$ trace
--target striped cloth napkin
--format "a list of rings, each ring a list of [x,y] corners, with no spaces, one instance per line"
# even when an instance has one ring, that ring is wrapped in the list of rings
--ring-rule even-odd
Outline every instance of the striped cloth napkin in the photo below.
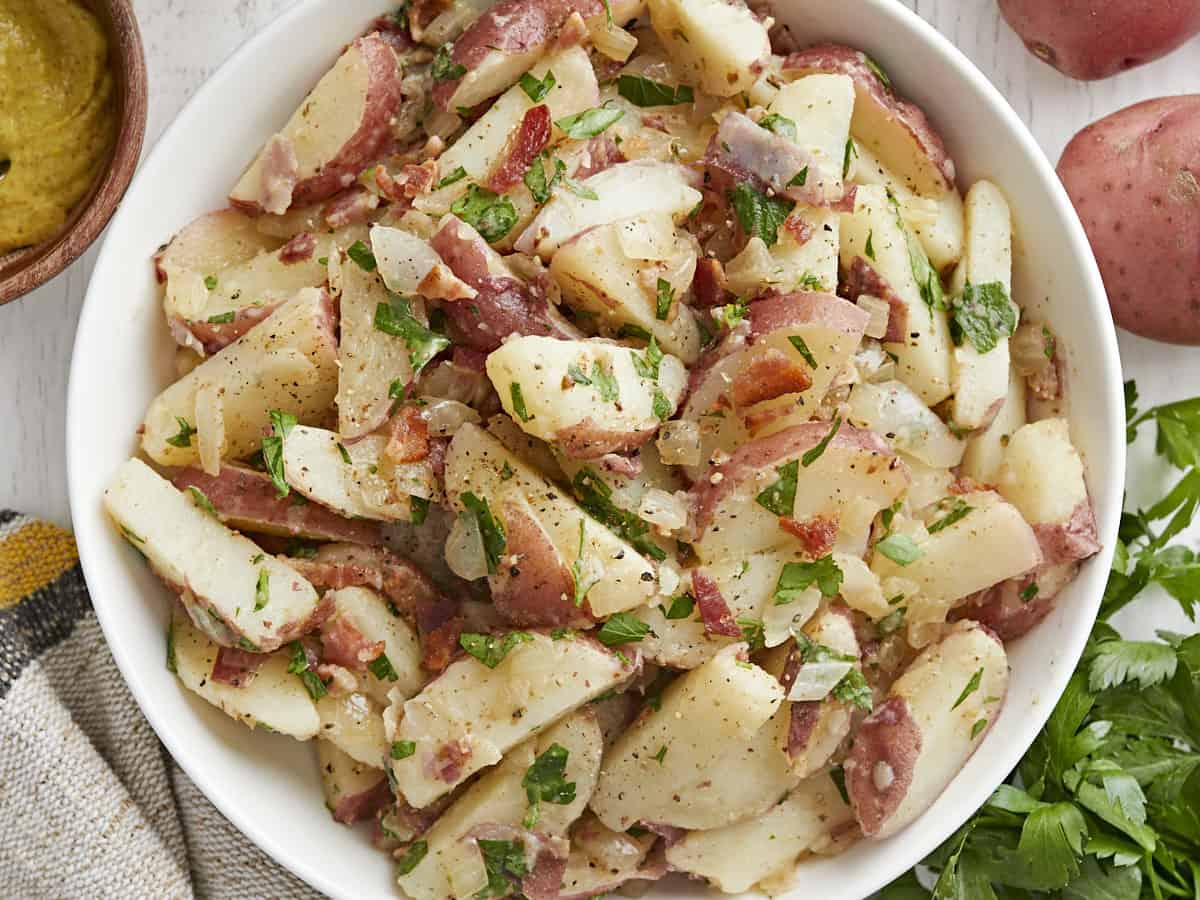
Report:
[[[35,900],[69,898],[136,900],[143,898],[317,898],[322,897],[263,854],[209,803],[165,751],[129,693],[113,661],[91,606],[70,532],[7,510],[0,513],[0,896]]]

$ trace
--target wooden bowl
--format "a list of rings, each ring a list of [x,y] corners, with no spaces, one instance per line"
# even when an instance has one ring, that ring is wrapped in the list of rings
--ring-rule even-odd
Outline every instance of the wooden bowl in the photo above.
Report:
[[[130,182],[139,161],[147,121],[147,76],[141,36],[129,0],[83,0],[105,28],[109,40],[110,62],[113,73],[119,126],[110,156],[101,174],[81,201],[76,205],[62,229],[53,237],[35,246],[0,257],[0,305],[18,298],[51,279],[85,252],[108,223]]]

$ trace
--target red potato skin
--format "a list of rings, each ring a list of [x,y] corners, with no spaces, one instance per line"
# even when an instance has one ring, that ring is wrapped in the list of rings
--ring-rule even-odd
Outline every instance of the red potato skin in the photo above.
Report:
[[[956,167],[941,136],[918,106],[901,98],[875,74],[861,51],[835,44],[824,44],[811,47],[790,55],[784,61],[783,68],[786,73],[810,74],[820,72],[848,75],[855,83],[857,102],[872,103],[882,108],[892,117],[902,122],[942,177],[944,190],[954,189],[956,182]]]
[[[579,459],[597,459],[611,455],[633,452],[653,439],[658,430],[655,426],[639,431],[617,431],[597,425],[592,419],[588,418],[555,434],[555,441],[568,457]]]
[[[1200,3],[1195,0],[998,0],[1003,17],[1034,55],[1067,76],[1081,80],[1102,79],[1155,60],[1173,51],[1200,31]]]
[[[1200,94],[1147,100],[1113,114],[1082,130],[1066,147],[1057,170],[1085,227],[1103,277],[1116,324],[1140,336],[1170,343],[1200,345],[1200,213]]]
[[[388,807],[393,802],[392,794],[386,778],[381,778],[379,782],[371,788],[357,794],[341,797],[332,813],[334,820],[348,825],[375,817],[378,812]]]
[[[267,166],[263,171],[262,197],[274,197],[270,205],[278,208],[267,209],[260,198],[230,196],[231,205],[248,213],[283,212],[288,208],[323,201],[343,190],[365,166],[383,153],[391,140],[391,124],[404,99],[401,83],[403,75],[402,66],[388,42],[378,34],[370,34],[355,41],[352,47],[362,54],[368,68],[368,91],[363,99],[358,128],[331,159],[324,162],[317,173],[302,180],[291,165]],[[279,148],[280,138],[273,137],[263,152],[286,157],[286,148]],[[290,148],[290,142],[282,141]]]
[[[853,746],[844,766],[846,790],[862,831],[868,837],[875,835],[899,806],[909,789],[922,744],[920,729],[911,715],[907,702],[902,697],[890,697],[864,720],[855,734]],[[874,766],[881,761],[892,767],[893,779],[886,789],[879,791],[874,782]]]

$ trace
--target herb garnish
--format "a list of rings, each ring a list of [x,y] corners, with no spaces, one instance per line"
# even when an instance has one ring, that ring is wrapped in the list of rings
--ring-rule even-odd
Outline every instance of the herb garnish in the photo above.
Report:
[[[506,536],[503,526],[492,514],[486,499],[481,499],[471,492],[462,492],[461,501],[468,512],[474,516],[480,532],[489,574],[495,574],[498,570],[500,559],[506,549]]]
[[[512,631],[502,637],[473,633],[464,633],[460,635],[459,645],[469,654],[491,669],[496,668],[517,645],[534,640],[531,634],[521,631]]]
[[[622,74],[618,78],[617,86],[619,95],[639,107],[667,106],[694,102],[694,90],[688,85],[674,86],[662,83],[637,75]]]

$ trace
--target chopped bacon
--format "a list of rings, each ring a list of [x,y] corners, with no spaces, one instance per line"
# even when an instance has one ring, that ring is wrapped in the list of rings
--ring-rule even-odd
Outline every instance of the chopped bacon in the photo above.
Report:
[[[445,470],[445,461],[447,449],[451,438],[437,437],[429,440],[429,460],[434,475],[439,481],[444,480]]]
[[[432,758],[427,759],[427,770],[430,775],[449,784],[455,784],[460,780],[463,764],[471,758],[471,748],[463,741],[459,740],[445,743],[436,751]]]
[[[703,569],[695,569],[692,575],[692,591],[701,615],[706,633],[740,639],[742,633],[716,583]]]
[[[374,31],[399,53],[410,49],[414,46],[408,17],[401,12],[379,15],[369,24],[368,33]],[[408,6],[408,12],[419,25],[427,25],[443,7],[441,0],[421,0]]]
[[[284,214],[292,203],[294,191],[299,179],[299,165],[294,146],[290,140],[279,135],[274,135],[264,150],[264,162],[261,172],[260,196],[262,210],[268,213],[277,214]]]
[[[387,457],[397,463],[408,463],[421,461],[429,457],[429,441],[428,424],[417,407],[404,405],[391,418],[388,428],[389,439],[384,452]]]
[[[841,288],[841,294],[853,303],[862,295],[874,296],[886,302],[890,311],[888,321],[887,330],[882,340],[886,342],[904,341],[908,327],[907,305],[891,286],[862,256],[854,258]]]
[[[710,308],[722,305],[726,302],[727,280],[722,263],[718,259],[705,256],[697,261],[692,287],[696,306],[702,308]]]
[[[838,520],[820,516],[816,516],[801,522],[789,517],[781,517],[779,521],[780,527],[800,541],[806,554],[813,560],[831,553],[839,531]]]
[[[205,355],[213,355],[235,341],[255,326],[269,317],[283,301],[276,301],[243,307],[234,311],[232,321],[213,322],[204,320],[192,321],[170,320],[169,324],[178,343],[185,346],[191,346],[193,339]]]
[[[303,232],[294,236],[278,251],[279,260],[286,265],[290,265],[305,261],[312,257],[316,247],[316,237],[310,233]]]
[[[405,164],[398,173],[393,175],[382,165],[377,165],[374,171],[375,182],[383,196],[391,202],[407,205],[413,198],[430,190],[435,180],[436,164],[432,159],[420,164]]]
[[[792,235],[797,245],[802,246],[806,244],[812,237],[814,232],[810,223],[801,216],[793,214],[788,216],[783,223],[783,228]]]
[[[210,476],[201,469],[191,467],[178,470],[172,474],[172,483],[182,492],[193,486],[206,496],[222,520],[245,530],[359,544],[377,544],[382,540],[378,524],[374,522],[344,518],[332,510],[313,502],[297,504],[290,498],[280,498],[269,476],[256,471],[232,466],[222,466],[218,475]]]
[[[486,188],[498,194],[504,193],[520,183],[525,173],[550,141],[552,124],[549,107],[543,103],[527,110],[519,126],[511,137],[501,157],[486,181]]]
[[[948,487],[948,493],[954,495],[962,495],[983,491],[996,490],[979,482],[969,476],[963,475],[959,475]]]
[[[212,681],[230,685],[234,687],[244,687],[252,680],[261,666],[268,658],[267,654],[249,652],[241,649],[221,646],[219,650],[210,675]]]
[[[376,816],[378,812],[388,807],[392,801],[393,796],[385,776],[370,788],[353,795],[345,795],[340,798],[332,813],[334,820],[344,824],[352,824],[356,822],[370,819]]]
[[[335,229],[354,224],[366,222],[379,205],[379,198],[362,186],[356,186],[339,193],[329,200],[322,209],[322,218],[329,227]]]
[[[559,897],[568,861],[568,850],[565,839],[557,838],[550,838],[539,843],[534,864],[521,881],[521,893],[531,900],[555,900]]]
[[[750,364],[737,375],[732,386],[732,396],[736,406],[743,408],[788,394],[799,393],[812,386],[810,370],[775,347],[771,347],[760,353],[756,352]]]
[[[369,663],[378,658],[386,649],[383,641],[370,642],[346,616],[336,614],[322,624],[320,634],[322,645],[322,660],[353,671],[363,671]]]
[[[572,178],[579,180],[584,180],[621,162],[627,161],[625,157],[612,137],[607,134],[603,134],[590,139],[586,146],[586,155],[580,164],[572,174]]]

